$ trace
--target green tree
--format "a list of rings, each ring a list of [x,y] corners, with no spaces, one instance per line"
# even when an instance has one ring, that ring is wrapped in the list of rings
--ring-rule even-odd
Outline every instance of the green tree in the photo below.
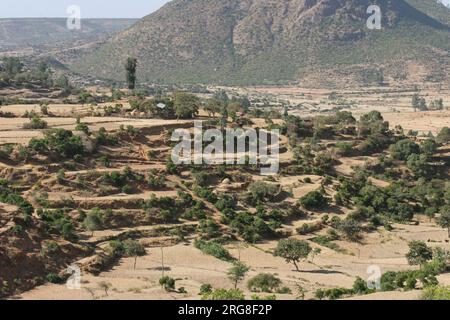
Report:
[[[361,232],[361,227],[360,223],[353,219],[346,218],[348,219],[345,219],[339,223],[339,230],[349,239],[353,241],[357,240],[358,239]]]
[[[416,177],[431,178],[433,175],[433,167],[429,164],[429,160],[427,155],[423,154],[421,155],[415,154],[411,154],[407,159],[407,166],[413,173]]]
[[[126,75],[126,79],[128,86],[128,87],[131,91],[135,89],[136,81],[136,79],[137,59],[132,57],[128,57],[128,58],[125,65]]]
[[[406,161],[410,155],[415,154],[420,154],[420,146],[416,143],[408,139],[404,139],[399,141],[395,144],[391,146],[390,150],[393,158],[396,159]]]
[[[85,91],[81,91],[83,92],[79,93],[78,98],[79,102],[83,105],[81,106],[84,107],[84,103],[85,105],[91,96],[91,94]]]
[[[88,230],[92,232],[91,236],[95,235],[94,234],[94,231],[100,230],[102,228],[103,222],[101,217],[99,211],[94,209],[89,213],[87,215],[83,222],[84,227]]]
[[[443,228],[447,228],[449,239],[450,237],[450,205],[446,205],[442,207],[440,211],[440,215],[437,220],[438,225]]]
[[[129,257],[134,257],[134,269],[136,269],[136,265],[137,259],[138,257],[146,255],[146,251],[142,244],[140,242],[133,240],[130,239],[123,242],[124,246],[125,255]]]
[[[433,140],[427,140],[421,143],[420,148],[421,152],[429,156],[432,156],[437,152],[438,146]]]
[[[309,244],[305,241],[291,238],[292,239],[284,239],[279,241],[277,247],[274,252],[274,255],[281,257],[285,259],[287,263],[293,263],[295,266],[297,271],[299,271],[298,262],[303,259],[306,259],[312,250]]]
[[[406,255],[407,260],[410,265],[418,265],[423,266],[425,263],[433,258],[433,253],[432,249],[427,246],[425,242],[421,241],[413,241],[408,244],[409,248],[409,250],[407,254]]]
[[[63,90],[63,93],[67,94],[70,93],[71,89],[71,87],[70,83],[68,79],[65,75],[62,75],[58,77],[55,82],[55,85]]]
[[[204,105],[204,110],[208,113],[209,117],[216,118],[216,114],[220,113],[223,107],[223,103],[219,100],[213,98],[208,100],[207,99],[205,106]]]
[[[437,134],[436,141],[437,143],[444,144],[450,142],[450,129],[449,127],[446,127],[442,128],[438,135]]]
[[[105,291],[106,296],[110,295],[108,294],[108,290],[110,289],[112,285],[111,284],[104,281],[100,282],[99,281],[98,285],[100,289]]]
[[[242,281],[245,277],[245,276],[250,269],[250,268],[243,263],[238,261],[233,262],[233,266],[229,269],[228,274],[228,278],[232,281],[234,285],[234,289],[237,289],[238,283]]]
[[[299,202],[304,208],[309,210],[316,209],[321,209],[327,206],[329,201],[326,197],[324,197],[321,193],[317,191],[313,191],[300,198]]]
[[[4,66],[3,66],[8,77],[12,78],[16,76],[18,74],[22,72],[23,66],[23,65],[20,59],[16,57],[4,57],[3,60]]]
[[[173,96],[174,106],[175,110],[175,114],[178,119],[191,119],[197,116],[200,104],[199,98],[194,95],[188,93],[182,92],[175,92]]]

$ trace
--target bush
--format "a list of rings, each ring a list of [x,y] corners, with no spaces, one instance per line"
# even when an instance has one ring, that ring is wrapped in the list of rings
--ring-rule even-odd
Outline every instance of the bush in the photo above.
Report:
[[[34,116],[30,121],[29,123],[23,125],[23,129],[43,129],[47,128],[48,125],[46,121],[42,120],[39,116]]]
[[[366,281],[359,277],[358,276],[353,285],[353,290],[355,294],[363,295],[371,293],[375,292],[374,291],[373,289],[369,289]]]
[[[300,204],[306,209],[310,210],[315,209],[322,209],[328,205],[329,201],[326,197],[324,197],[321,193],[317,191],[314,191],[309,193],[303,197],[299,200]]]
[[[18,206],[22,212],[25,218],[31,216],[31,215],[34,211],[34,209],[32,205],[8,186],[8,182],[5,180],[0,180],[0,202],[1,202],[13,205]]]
[[[257,181],[250,184],[248,188],[250,194],[254,202],[263,201],[273,200],[275,196],[279,193],[279,188],[277,185],[266,183],[261,181]]]
[[[160,278],[159,283],[167,292],[169,292],[175,290],[175,285],[176,281],[173,278],[167,276]]]
[[[393,158],[396,159],[406,161],[410,155],[415,154],[420,154],[420,146],[414,142],[408,139],[398,141],[395,145],[392,145],[390,149]]]
[[[46,275],[46,281],[55,284],[60,284],[64,282],[64,279],[60,276],[58,274],[52,273],[50,273]]]
[[[248,289],[253,292],[260,292],[271,293],[275,291],[279,288],[282,283],[280,279],[275,276],[271,274],[259,274],[249,280],[247,284]]]
[[[450,300],[450,286],[432,286],[425,288],[421,297],[422,300]]]
[[[441,144],[445,144],[449,142],[450,142],[450,128],[448,127],[443,127],[439,133],[436,138],[436,142]]]
[[[147,181],[149,186],[149,187],[153,188],[158,189],[165,187],[166,183],[166,179],[164,174],[160,174],[155,170],[150,171]]]
[[[45,137],[42,139],[37,139],[33,138],[30,142],[29,147],[33,150],[40,152],[48,151],[53,152],[58,155],[62,155],[64,157],[71,158],[78,154],[84,154],[84,147],[80,137],[73,135],[72,131],[61,129],[54,129],[49,131],[45,132]]]
[[[215,257],[220,260],[231,262],[235,260],[231,255],[227,249],[226,249],[220,244],[216,242],[208,242],[201,240],[196,240],[194,244],[195,247],[200,250],[204,253]]]
[[[199,295],[203,295],[212,293],[213,289],[213,288],[211,284],[202,284],[200,288],[200,290]]]
[[[208,293],[203,295],[202,300],[211,300],[230,301],[234,301],[245,300],[245,297],[242,291],[238,290],[230,289],[231,290],[221,289],[217,289],[210,293]]]
[[[323,228],[323,224],[320,222],[318,223],[314,223],[308,224],[306,223],[304,224],[300,227],[296,229],[297,233],[300,235],[305,235],[313,233],[319,231]]]
[[[354,241],[358,239],[362,230],[361,224],[357,221],[356,220],[347,218],[340,222],[338,229],[350,240]]]

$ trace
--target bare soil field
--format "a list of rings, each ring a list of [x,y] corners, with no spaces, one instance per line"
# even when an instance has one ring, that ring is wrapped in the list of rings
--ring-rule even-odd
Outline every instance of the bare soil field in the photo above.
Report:
[[[246,279],[261,273],[274,273],[294,292],[296,284],[300,284],[307,289],[307,298],[313,298],[314,290],[327,287],[350,287],[357,275],[366,279],[368,267],[378,266],[381,272],[407,270],[411,268],[404,257],[407,250],[407,241],[413,239],[432,240],[437,245],[442,245],[447,236],[445,231],[427,224],[420,226],[411,226],[397,225],[393,234],[381,233],[372,233],[360,244],[339,243],[349,252],[345,254],[338,253],[330,249],[323,248],[322,253],[311,261],[301,263],[300,272],[293,271],[293,266],[285,263],[283,259],[274,257],[270,252],[275,248],[277,242],[269,242],[252,246],[243,246],[238,250],[236,245],[227,246],[232,255],[252,267]],[[188,243],[163,248],[165,270],[164,274],[178,280],[176,284],[186,288],[187,294],[168,293],[157,283],[162,274],[161,266],[162,258],[160,248],[148,248],[146,256],[138,259],[136,270],[133,269],[134,258],[125,258],[110,271],[101,273],[98,277],[83,274],[81,290],[72,290],[63,285],[47,285],[38,287],[13,299],[87,299],[139,300],[150,299],[198,299],[201,283],[211,283],[214,287],[233,288],[226,276],[230,264],[203,254]],[[420,296],[420,290],[409,292],[386,292],[363,296],[353,297],[352,299],[382,300],[386,299],[413,300]],[[97,285],[101,281],[111,283],[111,288],[108,295]],[[252,293],[244,286],[240,286],[249,299]],[[278,299],[294,299],[292,295],[278,295]],[[444,247],[450,249],[448,242]]]
[[[298,127],[281,116],[264,117],[239,114],[249,120],[245,128],[264,128],[276,125],[284,130],[280,140],[280,173],[270,177],[261,176],[258,166],[207,167],[175,166],[169,160],[171,150],[170,133],[173,128],[193,128],[193,119],[184,120],[151,118],[147,114],[123,109],[114,116],[102,114],[104,106],[49,104],[48,115],[42,117],[48,127],[74,131],[78,120],[89,127],[86,140],[98,142],[92,150],[66,157],[48,143],[44,149],[26,147],[32,138],[43,138],[45,130],[26,130],[22,127],[31,120],[21,117],[27,112],[41,113],[39,105],[10,105],[1,107],[1,112],[10,112],[16,117],[0,118],[0,176],[12,187],[1,190],[20,196],[36,209],[27,222],[19,213],[22,208],[3,204],[0,208],[0,253],[9,267],[0,267],[0,279],[9,285],[1,288],[9,299],[82,299],[86,300],[137,299],[199,299],[201,285],[210,284],[215,288],[233,289],[228,273],[233,261],[244,262],[250,269],[238,286],[249,300],[256,294],[262,297],[275,295],[277,299],[299,299],[298,287],[304,288],[306,299],[316,299],[318,290],[352,288],[356,278],[368,279],[375,268],[380,273],[419,270],[419,266],[411,266],[405,256],[411,241],[422,241],[432,248],[450,249],[447,230],[438,226],[434,217],[425,217],[416,199],[407,201],[416,214],[402,222],[383,215],[369,221],[353,201],[360,191],[351,190],[360,182],[354,177],[362,172],[367,175],[364,185],[370,192],[391,196],[389,188],[402,179],[410,184],[404,188],[412,189],[417,179],[400,159],[391,159],[389,176],[379,162],[382,157],[390,157],[389,144],[366,155],[357,148],[365,141],[357,134],[335,130],[330,137],[316,138],[314,116],[328,116],[339,110],[350,110],[357,120],[371,110],[379,110],[390,126],[401,125],[404,129],[436,134],[442,127],[450,125],[450,110],[414,112],[409,105],[414,90],[374,89],[338,92],[344,103],[334,104],[328,98],[332,91],[287,88],[226,88],[231,91],[248,94],[252,99],[268,99],[274,102],[290,102],[289,113],[306,120]],[[315,251],[299,262],[299,270],[274,253],[281,239],[303,240]],[[253,292],[246,286],[247,280],[262,273],[272,274],[281,280],[284,292],[267,293]],[[387,292],[351,297],[355,299],[419,299],[423,286],[417,285],[416,290]],[[81,268],[81,289],[75,290],[53,280],[66,276],[66,268],[73,263]],[[114,241],[123,242],[133,240],[146,249],[136,258],[111,252]],[[201,252],[198,240],[219,243],[231,256],[227,261]],[[340,224],[357,214],[359,233],[355,239],[345,235]],[[434,162],[448,170],[448,147],[444,144],[432,154]],[[444,97],[444,106],[450,105],[449,92],[425,88],[421,93],[434,98]],[[165,290],[158,282],[163,275],[176,279],[176,290]],[[326,204],[305,205],[304,199],[310,196],[325,198]],[[352,151],[344,156],[339,153],[337,142],[350,143]],[[350,194],[345,204],[338,196],[346,181]],[[439,275],[440,284],[450,284],[450,277],[446,273]],[[197,119],[221,121],[209,118],[203,109]],[[385,137],[395,144],[397,136],[388,132]],[[100,128],[107,129],[102,141],[97,135]],[[13,267],[17,263],[24,266],[39,266],[19,270]],[[231,117],[225,120],[235,126]]]

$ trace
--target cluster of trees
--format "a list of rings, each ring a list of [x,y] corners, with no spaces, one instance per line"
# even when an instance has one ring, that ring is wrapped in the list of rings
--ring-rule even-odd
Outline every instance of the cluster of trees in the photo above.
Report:
[[[444,109],[443,98],[431,101],[429,105],[427,107],[427,103],[425,99],[426,98],[421,97],[417,94],[416,94],[412,97],[412,101],[411,104],[414,111],[420,110],[418,111],[438,110],[442,110]]]
[[[191,119],[197,116],[201,105],[200,99],[196,95],[184,92],[178,91],[169,97],[158,97],[151,99],[147,99],[140,97],[130,100],[130,104],[133,110],[135,110],[151,115],[149,116],[165,119]]]
[[[140,175],[136,174],[132,171],[130,167],[126,166],[121,172],[115,171],[109,173],[105,173],[102,178],[103,182],[110,184],[118,188],[124,193],[129,194],[133,192],[133,188],[131,184],[137,180],[141,180],[144,178]]]
[[[136,269],[137,257],[141,257],[146,255],[146,251],[144,246],[138,241],[130,239],[124,241],[118,240],[114,240],[109,242],[109,247],[108,249],[110,254],[115,257],[118,258],[125,256],[126,257],[134,257],[134,263],[133,268]]]
[[[384,225],[385,218],[397,221],[410,221],[418,210],[411,202],[409,197],[400,190],[394,187],[382,188],[372,185],[368,180],[366,174],[361,174],[351,179],[343,177],[339,177],[340,184],[336,187],[337,192],[334,198],[338,205],[344,205],[348,206],[352,203],[357,209],[351,213],[350,218],[357,221],[370,221],[373,226]]]
[[[61,157],[72,158],[77,155],[82,155],[85,151],[84,146],[80,137],[74,135],[72,131],[63,129],[52,129],[44,133],[44,138],[40,139],[36,138],[31,139],[29,143],[29,148],[34,151],[41,153],[51,153],[57,157]]]
[[[23,215],[26,219],[30,217],[34,211],[32,204],[31,204],[21,196],[9,187],[8,181],[4,180],[0,180],[0,202],[10,204],[19,207]]]
[[[60,235],[65,239],[71,241],[76,240],[77,237],[75,232],[76,226],[74,222],[71,218],[63,209],[50,210],[46,210],[39,208],[41,209],[37,209],[37,213],[40,219],[45,225],[49,232],[55,232]]]
[[[246,114],[250,111],[251,103],[246,96],[242,97],[234,97],[234,96],[230,99],[226,92],[222,90],[220,90],[215,93],[211,99],[207,100],[203,106],[203,109],[208,113],[209,117],[219,121],[222,128],[225,127],[228,122],[228,119],[231,118],[233,122],[238,125],[244,125],[249,123],[249,120],[242,116]]]
[[[56,87],[61,88],[64,94],[68,94],[72,89],[68,79],[65,75],[60,75],[58,78],[54,79],[52,71],[46,61],[39,61],[35,67],[31,68],[26,68],[23,62],[18,57],[4,57],[2,60],[2,67],[0,70],[0,81],[9,84],[13,83],[17,85],[22,85],[26,86],[30,84],[35,84],[44,87]]]

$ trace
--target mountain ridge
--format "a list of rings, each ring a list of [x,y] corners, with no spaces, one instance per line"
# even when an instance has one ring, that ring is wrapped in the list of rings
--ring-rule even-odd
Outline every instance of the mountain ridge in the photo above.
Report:
[[[447,77],[448,73],[435,69],[443,61],[447,68],[450,37],[450,28],[442,18],[436,19],[430,16],[436,9],[428,4],[428,14],[418,10],[413,4],[403,0],[265,0],[176,0],[170,2],[157,11],[145,17],[107,42],[88,50],[79,56],[77,51],[70,57],[63,57],[74,71],[96,77],[124,80],[123,63],[127,56],[137,56],[140,64],[138,77],[145,82],[181,83],[254,84],[264,84],[303,81],[308,78],[317,80],[316,72],[338,69],[336,75],[358,75],[352,78],[361,78],[361,73],[351,71],[358,65],[366,65],[364,72],[375,73],[388,69],[387,78],[404,78],[406,75],[394,75],[410,68],[400,60],[424,68],[424,77]],[[380,5],[383,13],[383,30],[367,30],[367,7],[374,3]]]

